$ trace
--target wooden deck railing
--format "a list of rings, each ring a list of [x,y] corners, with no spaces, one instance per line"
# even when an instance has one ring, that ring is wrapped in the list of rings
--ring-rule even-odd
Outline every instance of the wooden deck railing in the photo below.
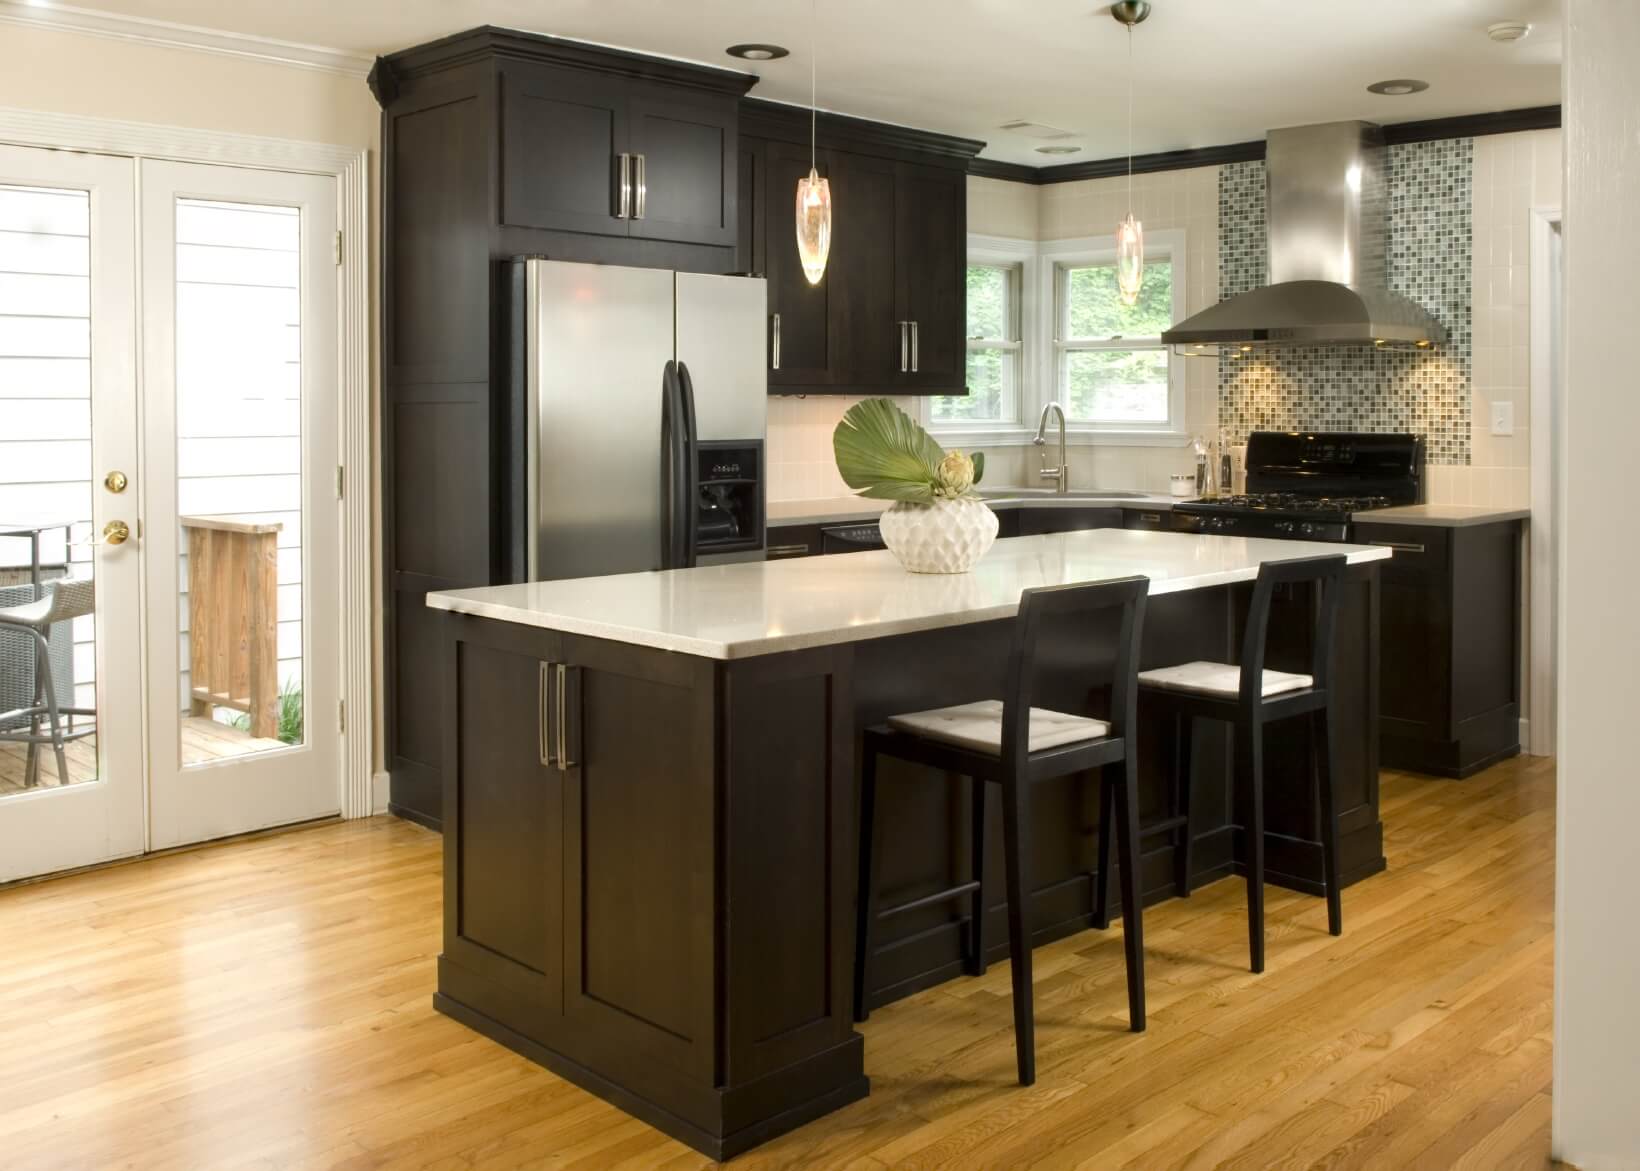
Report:
[[[212,707],[224,707],[248,713],[251,736],[275,738],[278,728],[277,617],[277,536],[283,524],[232,517],[187,517],[179,519],[188,536],[188,575],[191,714],[209,717]]]

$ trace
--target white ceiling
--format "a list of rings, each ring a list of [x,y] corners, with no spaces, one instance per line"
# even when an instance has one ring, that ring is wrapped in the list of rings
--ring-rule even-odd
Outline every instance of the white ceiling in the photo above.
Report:
[[[1133,35],[1139,86],[1135,103],[1134,148],[1140,153],[1250,140],[1272,127],[1348,118],[1394,122],[1558,103],[1561,24],[1558,0],[1154,0],[1153,14]],[[1126,152],[1126,50],[1124,30],[1093,0],[817,0],[819,101],[823,108],[986,140],[986,157],[1039,165],[1116,156]],[[389,52],[485,23],[596,41],[760,73],[757,96],[807,102],[810,4],[804,0],[281,0],[89,0],[104,11],[370,54]],[[1077,131],[1067,142],[1085,148],[1069,160],[1034,153],[1039,142],[997,128],[1017,118]],[[793,55],[778,62],[740,63],[723,55],[724,46],[749,41],[786,44]],[[1428,80],[1428,92],[1400,98],[1368,94],[1366,84],[1398,76]],[[1498,45],[1485,36],[1486,25],[1505,19],[1530,20],[1535,28],[1524,41]]]

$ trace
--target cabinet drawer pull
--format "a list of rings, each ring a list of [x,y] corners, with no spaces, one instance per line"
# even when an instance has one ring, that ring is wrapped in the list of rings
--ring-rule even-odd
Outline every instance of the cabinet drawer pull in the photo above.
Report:
[[[908,370],[909,356],[909,323],[903,320],[898,322],[900,334],[900,372],[905,374]]]
[[[617,218],[630,218],[632,202],[631,167],[631,154],[623,152],[618,155],[618,182],[619,188]]]
[[[1367,544],[1380,547],[1386,547],[1396,551],[1417,554],[1422,554],[1426,552],[1426,546],[1421,543],[1412,543],[1382,540],[1369,540]]]
[[[646,173],[646,156],[642,153],[633,154],[634,166],[634,181],[635,193],[633,214],[632,219],[645,219],[647,194]]]
[[[1142,522],[1156,524],[1162,523],[1163,518],[1161,514],[1152,512],[1153,513],[1140,513],[1139,518]]]
[[[560,662],[556,667],[556,695],[555,700],[557,735],[557,765],[561,772],[566,771],[576,766],[576,761],[571,757],[570,726],[568,718],[568,696],[571,668]]]
[[[772,369],[779,370],[781,366],[781,316],[779,312],[775,312],[772,316]]]
[[[766,559],[774,559],[788,557],[804,556],[810,554],[810,547],[806,544],[786,544],[782,545],[771,545],[766,550]]]
[[[549,714],[551,704],[553,664],[543,661],[538,664],[539,669],[538,688],[538,746],[540,763],[544,766],[551,767],[556,764],[551,748],[551,718]]]
[[[919,371],[920,322],[914,320],[910,322],[911,338],[911,352],[910,367],[912,374]]]

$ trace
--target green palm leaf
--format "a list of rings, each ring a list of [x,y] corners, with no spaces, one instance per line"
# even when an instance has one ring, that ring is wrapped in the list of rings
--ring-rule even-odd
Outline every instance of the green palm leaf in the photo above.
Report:
[[[866,497],[917,502],[932,501],[937,468],[945,452],[913,419],[887,399],[875,398],[862,401],[850,408],[834,431],[834,452],[838,470],[846,484]]]

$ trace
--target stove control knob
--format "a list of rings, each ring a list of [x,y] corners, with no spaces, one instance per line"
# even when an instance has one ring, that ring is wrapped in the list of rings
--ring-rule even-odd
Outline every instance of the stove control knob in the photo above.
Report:
[[[1310,535],[1314,533],[1316,526],[1309,522],[1304,522],[1301,526],[1301,532],[1305,535]]]
[[[1290,521],[1281,521],[1276,523],[1275,528],[1277,532],[1289,533],[1293,531],[1295,525]]]

